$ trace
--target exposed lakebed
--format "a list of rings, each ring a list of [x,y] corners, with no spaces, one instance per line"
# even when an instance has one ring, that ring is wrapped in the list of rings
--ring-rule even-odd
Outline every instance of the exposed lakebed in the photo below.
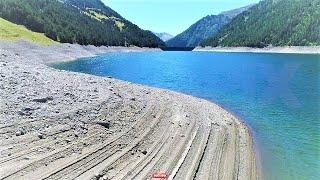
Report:
[[[103,76],[112,76],[118,79],[181,92],[213,101],[221,105],[243,119],[252,131],[261,161],[264,175],[268,179],[319,179],[320,155],[320,135],[319,131],[320,125],[319,101],[320,93],[320,55],[279,54],[245,53],[184,52],[141,52],[139,53],[112,53],[90,58],[84,58],[79,60],[56,64],[51,64],[54,68]]]

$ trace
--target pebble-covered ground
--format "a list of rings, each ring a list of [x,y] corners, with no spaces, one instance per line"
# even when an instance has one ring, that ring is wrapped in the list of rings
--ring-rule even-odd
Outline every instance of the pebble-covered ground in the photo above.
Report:
[[[50,46],[42,46],[25,42],[0,42],[0,179],[150,179],[163,174],[169,179],[259,179],[260,174],[253,149],[252,140],[246,127],[235,117],[215,104],[189,96],[164,90],[142,86],[114,79],[110,77],[106,78],[89,75],[56,70],[49,67],[45,63],[62,61],[116,51],[149,51],[151,49],[103,47],[83,46],[66,44]]]

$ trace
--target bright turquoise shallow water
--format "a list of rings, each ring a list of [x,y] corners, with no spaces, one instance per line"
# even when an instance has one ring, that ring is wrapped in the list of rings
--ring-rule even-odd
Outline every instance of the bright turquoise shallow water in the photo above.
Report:
[[[316,55],[265,54],[243,53],[184,52],[153,52],[151,53],[114,53],[92,58],[83,59],[76,61],[52,65],[55,68],[92,74],[100,76],[110,76],[127,81],[174,90],[217,102],[243,119],[251,128],[256,146],[259,153],[265,179],[288,180],[316,180],[320,179],[320,84],[320,56]]]

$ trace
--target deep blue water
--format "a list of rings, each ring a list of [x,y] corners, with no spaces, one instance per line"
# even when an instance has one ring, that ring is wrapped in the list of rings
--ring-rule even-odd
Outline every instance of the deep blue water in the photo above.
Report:
[[[92,74],[100,76],[109,76],[128,81],[177,91],[203,98],[213,101],[223,106],[244,120],[252,130],[256,147],[259,153],[265,179],[290,180],[320,180],[320,77],[320,55],[268,54],[236,53],[192,52],[151,52],[147,53],[114,53],[92,58],[87,58],[76,61],[51,65],[55,68]]]

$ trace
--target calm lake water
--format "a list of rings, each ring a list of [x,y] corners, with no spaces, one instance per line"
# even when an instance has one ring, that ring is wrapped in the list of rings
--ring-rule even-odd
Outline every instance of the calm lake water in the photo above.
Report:
[[[51,65],[55,68],[92,74],[100,76],[112,76],[119,79],[151,86],[163,88],[181,92],[213,101],[223,106],[244,120],[252,131],[261,162],[265,179],[288,180],[320,180],[320,77],[320,55],[268,54],[236,53],[192,52],[150,52],[148,53],[114,53],[92,58],[87,58],[76,61]]]

